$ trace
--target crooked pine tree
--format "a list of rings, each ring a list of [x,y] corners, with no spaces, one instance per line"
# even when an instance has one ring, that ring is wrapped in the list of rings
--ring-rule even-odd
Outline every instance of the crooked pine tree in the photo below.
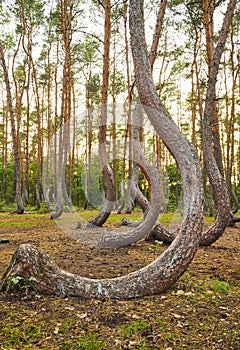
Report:
[[[154,262],[139,270],[124,276],[110,279],[91,279],[75,275],[62,270],[53,262],[49,256],[37,248],[27,244],[21,245],[15,253],[10,264],[5,273],[1,282],[1,290],[15,288],[10,282],[12,275],[23,277],[29,283],[30,276],[34,288],[40,293],[53,294],[61,296],[79,296],[89,298],[111,298],[126,299],[160,293],[171,287],[174,282],[182,275],[192,260],[197,249],[201,235],[203,223],[203,197],[202,184],[196,151],[190,145],[171,118],[159,99],[151,75],[151,71],[145,39],[142,1],[136,0],[130,0],[130,26],[132,50],[135,70],[140,98],[147,114],[159,135],[176,159],[182,174],[185,204],[182,224],[179,234],[169,247]]]

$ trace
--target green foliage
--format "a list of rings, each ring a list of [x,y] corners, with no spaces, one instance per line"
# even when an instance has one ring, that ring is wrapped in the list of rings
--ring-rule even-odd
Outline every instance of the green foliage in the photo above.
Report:
[[[168,177],[168,181],[169,199],[167,205],[167,211],[168,211],[172,212],[176,210],[177,206],[178,205],[179,205],[182,193],[182,183],[181,174],[178,168],[177,167],[176,163],[171,163],[173,164],[168,165],[167,172]],[[177,204],[177,200],[178,198],[178,202]]]
[[[8,281],[9,281],[10,285],[12,282],[15,286],[19,284],[20,284],[20,283],[23,279],[23,277],[19,276],[14,276],[14,275],[10,277]]]
[[[22,8],[23,5],[24,17],[25,21],[26,21],[27,28],[34,27],[36,27],[43,23],[44,17],[44,4],[42,0],[25,0],[24,2],[18,1],[20,0],[15,0],[15,2],[14,7],[13,7],[16,18],[17,19],[21,18],[21,14]],[[17,27],[17,34],[22,29],[21,25],[20,23]]]
[[[100,76],[99,74],[94,74],[90,79],[89,81],[88,88],[89,97],[92,105],[98,105],[100,102],[101,97],[100,94],[101,85]]]
[[[113,94],[116,96],[125,91],[126,91],[127,87],[127,84],[125,76],[121,71],[117,70],[116,69],[113,75],[113,72],[110,76],[110,85],[109,83],[110,92],[113,96]]]
[[[3,166],[2,159],[0,158],[1,163],[0,164],[0,210],[4,210],[4,207],[8,205],[13,202],[13,191],[14,171],[14,165],[12,162],[8,161],[6,167]]]
[[[14,274],[13,274],[9,277],[8,281],[9,285],[13,284],[15,288],[16,287],[20,289],[20,290],[24,290],[26,294],[28,292],[31,288],[32,290],[33,284],[37,282],[37,279],[33,276],[31,276],[27,279],[21,276],[17,276]]]

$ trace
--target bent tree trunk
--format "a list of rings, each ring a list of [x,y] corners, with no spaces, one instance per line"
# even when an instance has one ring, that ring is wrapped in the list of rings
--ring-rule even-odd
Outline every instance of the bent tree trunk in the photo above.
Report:
[[[229,223],[230,222],[234,222],[234,218],[232,218],[227,185],[215,157],[212,146],[213,134],[212,130],[214,123],[213,119],[216,96],[216,84],[220,62],[225,45],[228,33],[232,20],[236,4],[236,0],[229,0],[228,7],[224,18],[222,27],[216,47],[214,51],[211,64],[209,68],[209,77],[207,87],[206,99],[202,126],[203,152],[205,166],[211,183],[218,213],[215,222],[202,236],[199,245],[206,246],[215,242],[224,232]],[[151,237],[164,241],[164,242],[169,243],[174,239],[174,234],[168,232],[159,225],[154,227]]]
[[[135,71],[138,84],[139,94],[150,119],[158,133],[177,160],[182,173],[185,207],[181,231],[172,244],[154,262],[139,270],[124,276],[111,279],[91,279],[77,276],[62,270],[44,253],[37,248],[27,245],[21,245],[14,255],[11,263],[5,274],[1,284],[1,290],[5,290],[11,287],[11,279],[12,275],[22,276],[28,283],[32,282],[34,287],[39,292],[55,294],[63,297],[68,296],[78,296],[92,298],[113,298],[126,299],[159,293],[168,290],[184,272],[193,258],[198,246],[203,224],[203,195],[200,172],[196,154],[175,124],[170,118],[166,110],[159,100],[151,75],[151,71],[148,58],[147,48],[144,35],[144,24],[142,8],[142,1],[136,0],[130,0],[130,28]],[[37,283],[31,277],[35,277]]]
[[[167,4],[167,0],[163,0],[160,4],[156,22],[152,43],[149,55],[150,66],[152,71],[157,56],[157,52],[160,38],[163,26],[163,22]],[[148,202],[147,200],[139,188],[138,184],[138,180],[139,170],[138,165],[133,161],[132,179],[132,183],[131,190],[133,197],[136,202],[140,207],[145,215],[145,213],[148,207]],[[132,133],[135,133],[135,137],[138,137],[140,143],[140,138],[141,120],[136,120],[136,117],[133,121]],[[135,224],[131,222],[127,219],[126,219],[121,222],[125,225],[137,225]]]
[[[216,98],[216,89],[215,89],[220,62],[225,45],[230,25],[231,25],[232,19],[236,5],[237,0],[229,0],[228,7],[226,12],[216,48],[214,51],[213,58],[209,71],[209,78],[207,86],[207,90],[204,114],[202,125],[203,153],[204,161],[212,188],[218,212],[215,223],[208,231],[204,233],[201,239],[201,245],[209,245],[216,241],[223,233],[230,221],[231,211],[227,186],[225,181],[220,171],[212,150],[212,143],[213,133],[212,135],[214,107]]]

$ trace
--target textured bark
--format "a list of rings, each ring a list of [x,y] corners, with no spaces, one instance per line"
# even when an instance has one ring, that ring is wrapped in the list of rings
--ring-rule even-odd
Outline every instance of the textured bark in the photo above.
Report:
[[[213,243],[222,235],[230,220],[230,209],[226,184],[221,172],[221,167],[219,168],[219,162],[216,162],[212,148],[212,133],[211,126],[215,122],[211,120],[215,109],[215,90],[216,80],[218,72],[221,53],[225,45],[226,38],[236,2],[235,0],[229,2],[228,9],[224,21],[218,44],[215,51],[211,53],[211,45],[208,46],[209,54],[211,58],[210,74],[207,91],[207,96],[204,113],[203,122],[203,141],[204,155],[207,169],[213,190],[215,199],[217,204],[218,212],[216,220],[214,225],[204,232],[200,240],[199,244],[205,246]],[[175,238],[175,234],[169,231],[160,225],[158,224],[153,229],[150,236],[147,238],[152,239],[157,239],[170,244]],[[121,223],[124,225],[134,225],[133,223],[126,219]],[[234,218],[231,217],[231,221],[234,222]]]
[[[161,256],[152,263],[137,271],[121,277],[110,279],[91,279],[71,274],[62,270],[44,253],[37,248],[27,245],[21,245],[14,255],[11,263],[4,275],[1,285],[1,290],[14,288],[11,283],[12,276],[22,276],[29,285],[30,281],[38,292],[55,294],[62,297],[71,296],[79,296],[89,298],[110,298],[127,299],[160,293],[167,290],[184,272],[192,260],[197,249],[203,224],[203,200],[200,171],[195,150],[189,144],[170,117],[165,108],[159,100],[152,78],[144,34],[142,7],[142,1],[136,0],[130,0],[130,22],[133,58],[140,96],[150,119],[159,134],[177,160],[182,173],[185,207],[181,230],[175,240]],[[38,282],[33,282],[33,278],[29,278],[34,276]]]
[[[24,211],[24,207],[22,199],[21,186],[21,169],[19,149],[17,134],[17,130],[16,129],[14,113],[12,97],[10,85],[7,68],[5,60],[3,46],[1,40],[0,42],[0,58],[3,69],[3,73],[6,87],[7,97],[7,101],[10,118],[11,126],[11,130],[13,146],[14,158],[15,166],[15,170],[16,188],[15,193],[16,197],[17,207],[16,213],[21,215]]]
[[[164,17],[167,3],[167,0],[162,0],[159,7],[156,24],[149,56],[150,66],[152,72],[154,64],[156,59],[158,46],[162,30]],[[148,201],[144,195],[139,188],[138,184],[139,170],[138,164],[135,162],[133,162],[132,177],[132,182],[130,190],[136,203],[141,207],[145,217],[148,207]],[[133,132],[135,135],[135,139],[139,138],[139,144],[141,141],[141,137],[142,119],[140,114],[133,122]],[[128,226],[128,225],[132,226],[136,226],[136,223],[131,222],[131,221],[127,219],[122,221],[122,224]],[[139,113],[141,113],[141,108],[139,108]],[[144,172],[144,169],[141,170]],[[147,237],[149,238],[149,234]]]
[[[22,244],[16,251],[9,266],[4,275],[0,285],[0,291],[13,291],[17,289],[17,286],[10,282],[13,276],[21,276],[25,280],[21,282],[31,286],[39,293],[56,295],[63,298],[69,296],[104,299],[106,298],[127,299],[160,293],[168,289],[176,280],[178,276],[173,274],[172,271],[180,266],[177,257],[182,253],[176,245],[174,251],[169,251],[168,254],[164,254],[153,263],[137,271],[124,276],[111,279],[91,279],[75,275],[60,269],[50,257],[40,249],[27,244]],[[191,257],[191,248],[186,256]],[[188,265],[184,264],[181,268],[185,269]],[[187,243],[191,246],[191,240]]]
[[[213,62],[214,56],[214,12],[216,5],[214,0],[203,0],[203,5],[204,23],[206,38],[207,57],[208,67],[208,75],[210,75],[211,67]],[[219,121],[216,100],[213,101],[212,118],[212,128],[213,148],[214,156],[220,172],[222,176],[224,175],[223,162],[222,158],[221,145],[219,129]],[[216,92],[216,84],[211,88],[214,89],[214,95]]]
[[[132,141],[133,147],[135,150],[137,156],[136,160],[141,167],[144,167],[146,173],[150,180],[151,188],[151,199],[150,203],[148,207],[147,213],[143,221],[135,228],[129,232],[125,232],[121,233],[112,231],[100,231],[100,235],[98,239],[99,243],[98,244],[99,247],[119,247],[128,245],[133,243],[143,238],[150,233],[157,220],[159,212],[160,206],[160,197],[159,180],[159,176],[158,171],[149,164],[144,157],[144,156],[137,138],[135,141],[133,137]]]
[[[175,157],[180,168],[182,175],[184,191],[184,201],[185,205],[183,218],[182,229],[188,230],[185,226],[185,220],[189,213],[197,209],[199,216],[199,218],[202,217],[202,192],[201,179],[198,172],[199,168],[195,149],[192,148],[179,130],[174,122],[170,118],[168,113],[157,96],[151,76],[151,71],[147,56],[146,45],[141,44],[145,43],[144,32],[138,28],[143,28],[143,22],[141,7],[141,2],[131,1],[130,23],[132,46],[135,70],[138,86],[141,101],[149,118],[159,135],[170,151]],[[196,201],[196,205],[192,205],[192,201]]]
[[[208,12],[213,10],[213,2],[208,0],[203,0],[204,14],[204,18],[206,26],[207,48],[209,63],[209,81],[208,79],[205,107],[202,120],[202,136],[204,160],[204,164],[210,180],[212,189],[218,212],[214,225],[209,228],[202,236],[199,244],[205,246],[214,243],[223,233],[229,222],[234,222],[234,219],[231,214],[227,187],[223,175],[222,163],[219,154],[219,147],[216,147],[217,143],[216,116],[215,89],[219,66],[223,50],[225,46],[227,36],[236,4],[236,0],[230,0],[226,14],[223,23],[216,49],[213,51],[213,35],[212,31],[213,29],[212,16],[210,16]],[[161,226],[155,235],[155,227],[153,230],[153,237],[169,244],[175,237],[167,231],[161,232]],[[215,147],[213,153],[212,146],[212,141],[215,137]]]
[[[162,30],[164,17],[168,0],[161,0],[157,17],[157,20],[151,48],[149,57],[150,61],[151,70],[153,70],[154,63],[156,59],[157,55],[158,46]]]
[[[70,122],[72,110],[71,96],[72,92],[72,74],[71,53],[72,31],[72,19],[73,15],[72,11],[73,7],[69,0],[61,0],[60,5],[61,33],[63,38],[64,54],[63,74],[62,83],[61,109],[60,122],[60,127],[58,133],[59,142],[58,143],[58,155],[55,160],[56,164],[55,178],[56,184],[56,210],[50,214],[50,219],[57,219],[62,215],[64,206],[65,204],[71,207],[72,203],[67,192],[66,181],[66,173],[68,157],[70,153]]]
[[[229,197],[233,200],[232,214],[236,214],[239,208],[238,199],[232,185],[232,173],[234,163],[235,149],[235,133],[236,111],[236,97],[237,77],[239,76],[240,68],[240,64],[235,67],[234,60],[234,54],[236,50],[234,40],[234,31],[232,26],[231,31],[231,58],[230,62],[231,66],[231,76],[232,80],[231,97],[231,106],[230,119],[228,119],[228,111],[229,101],[227,87],[227,80],[226,71],[225,74],[226,100],[226,118],[227,140],[227,145],[226,168],[226,180],[229,193]]]
[[[228,6],[224,19],[218,42],[214,52],[209,72],[209,80],[208,80],[204,114],[202,124],[202,129],[203,151],[205,165],[213,191],[214,197],[218,211],[215,223],[208,231],[204,233],[201,239],[201,245],[207,245],[211,244],[214,242],[222,235],[230,220],[230,206],[227,186],[213,152],[212,149],[212,142],[213,134],[212,130],[214,121],[213,118],[215,106],[215,89],[220,62],[225,45],[229,29],[232,19],[236,4],[236,0],[230,0]]]
[[[101,109],[99,124],[99,154],[103,175],[103,185],[107,186],[106,198],[104,202],[104,206],[96,217],[93,218],[88,222],[92,225],[98,226],[102,226],[107,220],[111,213],[113,209],[115,201],[115,193],[116,193],[114,181],[114,176],[112,168],[109,166],[107,158],[106,149],[107,118],[108,89],[109,83],[110,56],[110,48],[111,26],[111,0],[105,0],[104,3],[105,18],[104,31],[104,57],[102,77]]]
[[[124,32],[125,50],[126,70],[127,80],[128,94],[127,99],[128,103],[127,110],[127,126],[125,130],[124,137],[124,146],[123,155],[124,153],[122,164],[122,172],[120,189],[121,193],[121,204],[117,212],[119,215],[125,206],[125,202],[129,199],[125,197],[125,188],[124,183],[125,179],[125,175],[127,156],[126,157],[127,149],[127,139],[130,138],[130,134],[132,114],[131,107],[132,99],[131,76],[130,72],[129,57],[129,51],[128,28],[128,3],[126,2],[123,7],[124,27]],[[131,165],[131,163],[129,163],[129,168]],[[130,173],[131,169],[129,169]],[[128,212],[128,207],[127,210]]]

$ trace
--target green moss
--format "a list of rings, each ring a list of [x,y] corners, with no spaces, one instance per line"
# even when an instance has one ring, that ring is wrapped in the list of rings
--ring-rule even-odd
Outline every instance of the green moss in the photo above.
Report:
[[[229,292],[231,288],[231,287],[228,282],[217,280],[215,280],[211,282],[209,286],[211,290],[215,293],[224,293],[224,294]]]
[[[10,346],[17,346],[20,344],[24,343],[27,345],[31,345],[32,342],[37,340],[41,338],[42,334],[42,330],[39,326],[35,325],[27,324],[23,324],[18,327],[13,327],[12,323],[7,323],[4,327],[3,329],[6,337],[6,339],[8,339],[7,345]]]
[[[146,322],[144,321],[141,321],[137,322],[132,322],[130,325],[126,326],[122,326],[121,329],[123,333],[128,335],[132,335],[137,333],[138,334],[144,331],[147,327],[148,326]]]
[[[98,334],[92,334],[82,337],[82,339],[77,342],[78,349],[81,350],[90,350],[94,349],[95,350],[106,349],[106,345],[102,340],[98,339]]]

